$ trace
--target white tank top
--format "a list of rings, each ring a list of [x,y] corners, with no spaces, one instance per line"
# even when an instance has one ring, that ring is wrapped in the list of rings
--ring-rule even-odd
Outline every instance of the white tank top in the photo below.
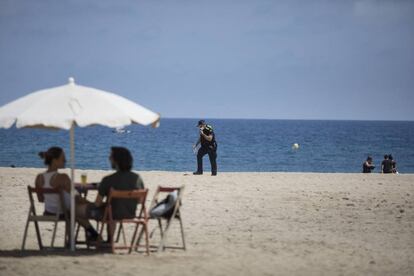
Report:
[[[62,213],[61,209],[60,196],[57,194],[44,194],[45,209],[46,211],[51,213],[60,214]],[[43,188],[53,188],[50,183],[52,178],[58,173],[56,172],[45,172],[44,174],[43,172],[44,184]],[[65,191],[63,193],[64,203],[65,209],[69,209],[70,205],[70,194]]]

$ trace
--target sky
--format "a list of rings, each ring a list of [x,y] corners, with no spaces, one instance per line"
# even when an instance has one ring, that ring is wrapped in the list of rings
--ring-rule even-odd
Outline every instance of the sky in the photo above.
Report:
[[[246,1],[207,0],[91,1],[42,1],[0,0],[0,106],[34,91],[65,84],[72,75],[78,84],[97,88],[116,93],[160,113],[162,117],[179,118],[244,118],[289,119],[376,120],[414,120],[414,0],[358,0],[268,1],[264,0]]]

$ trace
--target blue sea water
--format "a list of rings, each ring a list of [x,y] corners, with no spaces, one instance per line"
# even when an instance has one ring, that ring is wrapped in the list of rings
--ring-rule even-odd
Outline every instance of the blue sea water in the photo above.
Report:
[[[207,122],[214,127],[218,143],[218,171],[322,172],[360,172],[364,161],[368,155],[372,156],[378,173],[384,154],[392,154],[397,162],[399,173],[414,173],[414,122],[378,121],[322,121],[294,120],[254,120],[212,119]],[[141,170],[195,171],[196,159],[191,147],[198,137],[195,119],[163,119],[158,129],[136,125],[128,126],[129,133],[115,133],[112,129],[99,126],[75,129],[75,143],[76,167],[84,169],[109,169],[108,155],[110,146],[124,146],[130,149],[134,157],[134,169]],[[34,129],[0,129],[0,166],[5,167],[13,165],[17,167],[43,167],[42,161],[36,153],[55,145],[62,146],[69,156],[69,132]],[[206,155],[204,161],[205,172],[211,169]],[[299,143],[299,150],[292,150],[292,143]]]

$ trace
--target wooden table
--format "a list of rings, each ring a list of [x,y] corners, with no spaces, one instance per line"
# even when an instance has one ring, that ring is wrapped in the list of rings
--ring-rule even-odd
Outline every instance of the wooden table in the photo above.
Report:
[[[98,183],[88,183],[84,184],[80,183],[74,183],[74,185],[75,189],[79,192],[82,197],[85,198],[87,197],[88,191],[97,191],[98,189]]]

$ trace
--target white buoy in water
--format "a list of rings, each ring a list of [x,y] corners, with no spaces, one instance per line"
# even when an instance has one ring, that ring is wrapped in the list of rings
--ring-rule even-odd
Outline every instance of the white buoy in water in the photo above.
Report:
[[[298,143],[294,143],[292,146],[292,149],[295,150],[299,149],[299,144]]]

